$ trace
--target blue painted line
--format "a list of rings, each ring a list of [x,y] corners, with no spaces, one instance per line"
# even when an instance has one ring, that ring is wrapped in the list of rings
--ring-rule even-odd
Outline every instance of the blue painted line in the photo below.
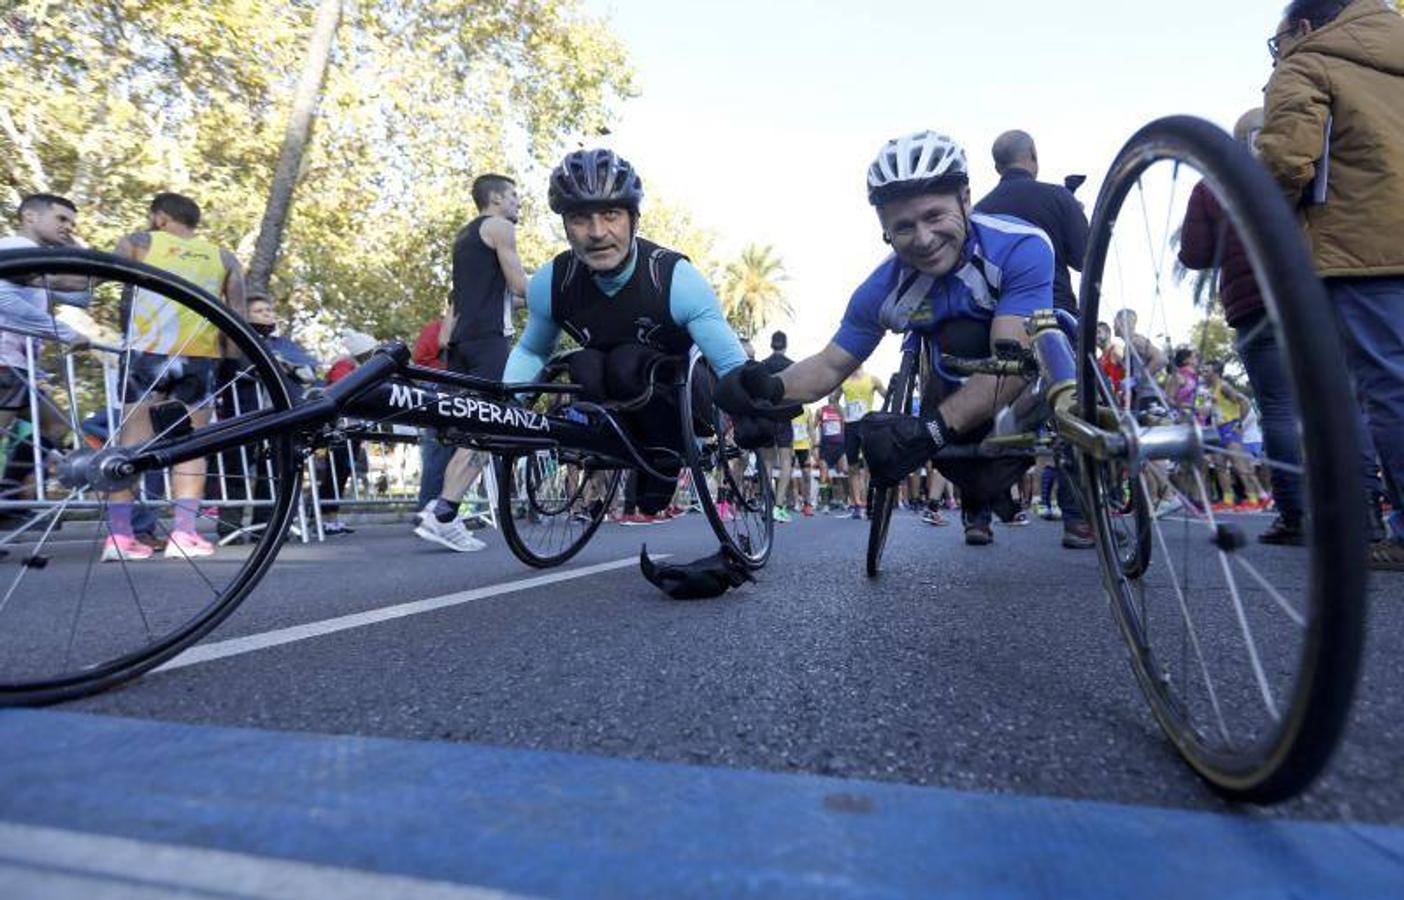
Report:
[[[12,710],[0,712],[0,820],[452,882],[526,894],[590,897],[897,897],[1178,897],[1189,896],[1398,897],[1404,884],[1404,828],[1274,820],[1045,798],[965,793],[949,790],[452,744],[189,726],[64,712]]]

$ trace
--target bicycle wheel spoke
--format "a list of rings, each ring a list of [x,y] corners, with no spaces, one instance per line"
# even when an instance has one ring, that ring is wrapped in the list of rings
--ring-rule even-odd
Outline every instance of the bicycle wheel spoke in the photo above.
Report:
[[[1167,566],[1166,570],[1172,585],[1180,614],[1185,626],[1185,635],[1189,641],[1197,664],[1201,673],[1214,715],[1215,720],[1225,741],[1231,744],[1233,739],[1229,731],[1215,685],[1203,652],[1180,578],[1176,573],[1173,566]],[[1157,520],[1151,519],[1152,528],[1162,552],[1167,559],[1171,558],[1170,547]]]
[[[31,560],[39,558],[46,542],[63,514],[76,496],[78,492],[74,491],[57,508],[44,515],[52,519],[30,555]],[[25,577],[31,569],[30,565],[22,564],[5,595],[0,598],[0,614],[3,612]]]
[[[78,624],[82,619],[82,615],[97,560],[101,552],[102,540],[101,531],[97,530],[93,539],[90,543],[87,562],[82,583],[70,622],[67,641],[64,654],[64,669],[71,667],[73,646],[77,636]]]
[[[1297,609],[1263,576],[1259,570],[1239,554],[1233,554],[1233,561],[1241,566],[1273,600],[1291,620],[1294,624],[1305,629],[1307,623],[1305,615]]]
[[[1225,551],[1221,549],[1216,553],[1227,584],[1235,614],[1249,657],[1253,673],[1266,708],[1275,721],[1280,721],[1281,716],[1262,665],[1256,641],[1248,621],[1237,583]],[[1207,499],[1207,491],[1202,474],[1196,471],[1195,477],[1202,496]],[[1213,511],[1207,504],[1209,521],[1213,524]]]
[[[182,355],[196,338],[210,323],[205,322],[177,348],[172,353],[162,354],[142,354],[165,356],[165,361],[156,374],[149,379],[150,383],[142,392],[136,401],[124,404],[124,411],[116,429],[112,433],[103,447],[111,446],[123,430],[131,418],[156,391],[157,386],[161,384],[175,367],[176,363],[185,359]],[[124,368],[124,378],[118,397],[125,397],[127,381],[131,374],[131,355],[133,351],[130,344],[127,348],[127,364]]]
[[[1236,451],[1225,448],[1210,446],[1205,446],[1205,452],[1210,454],[1244,462],[1253,465],[1260,465],[1289,474],[1301,477],[1306,474],[1305,469],[1299,465],[1276,461],[1266,457],[1257,457],[1244,451]]]
[[[207,409],[213,409],[216,402],[224,393],[234,386],[234,380],[230,380],[207,398],[199,403],[188,408],[188,414],[192,415],[197,412]],[[154,435],[136,449],[134,453],[143,453],[160,440],[185,423],[184,420],[177,420],[158,434]],[[245,374],[253,369],[245,369]]]

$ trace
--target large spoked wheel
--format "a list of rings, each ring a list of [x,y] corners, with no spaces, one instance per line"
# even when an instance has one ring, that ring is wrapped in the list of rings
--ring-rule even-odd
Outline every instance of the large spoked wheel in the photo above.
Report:
[[[879,574],[881,560],[884,552],[893,513],[899,499],[899,490],[897,486],[885,487],[870,485],[867,498],[870,521],[866,555],[866,573],[871,579]],[[902,363],[884,402],[883,411],[910,414],[912,409],[919,353],[914,350],[904,351]]]
[[[114,686],[170,659],[223,621],[255,586],[273,560],[292,513],[299,483],[290,434],[257,441],[128,481],[99,482],[86,462],[95,455],[160,448],[188,434],[251,415],[290,408],[289,391],[260,339],[224,307],[187,283],[156,269],[103,254],[80,251],[19,251],[0,254],[0,279],[27,284],[46,300],[88,286],[91,348],[75,352],[62,341],[1,329],[4,344],[23,355],[5,359],[13,382],[0,421],[5,425],[8,479],[0,493],[0,550],[0,705],[33,705],[73,698]]]
[[[1078,414],[1087,421],[1117,421],[1131,452],[1109,462],[1078,454],[1111,606],[1131,651],[1132,666],[1156,718],[1188,763],[1222,795],[1252,802],[1277,802],[1302,791],[1326,765],[1345,725],[1362,649],[1365,605],[1365,540],[1355,432],[1356,411],[1324,288],[1313,271],[1300,234],[1277,189],[1246,149],[1207,122],[1180,117],[1156,121],[1133,136],[1112,165],[1096,206],[1082,284]],[[1258,457],[1221,410],[1239,408],[1219,401],[1220,387],[1205,405],[1167,391],[1153,376],[1159,335],[1167,335],[1206,356],[1222,356],[1226,377],[1258,400],[1264,440]],[[1263,294],[1266,312],[1236,320],[1233,341],[1215,344],[1218,273],[1176,281],[1170,273],[1177,253],[1196,266],[1244,259]],[[1097,369],[1096,324],[1121,308],[1139,312],[1134,337],[1122,328],[1130,387],[1118,391]],[[1274,515],[1256,510],[1270,486],[1278,514],[1299,527],[1298,546],[1269,531]],[[1209,215],[1214,227],[1198,235],[1180,228],[1189,207]],[[1173,382],[1177,389],[1199,377],[1183,366]],[[1221,411],[1206,424],[1203,406]]]
[[[518,559],[530,566],[544,568],[557,566],[569,560],[583,549],[605,518],[618,487],[621,473],[617,470],[598,470],[587,465],[575,454],[557,448],[514,455],[495,455],[494,460],[498,485],[497,512],[499,526],[509,547]]]
[[[774,494],[767,467],[758,451],[743,449],[735,443],[730,426],[721,410],[710,401],[710,390],[701,383],[713,377],[700,353],[695,350],[689,356],[687,376],[680,407],[693,485],[707,520],[720,541],[731,548],[754,570],[763,567],[772,551],[774,532]]]

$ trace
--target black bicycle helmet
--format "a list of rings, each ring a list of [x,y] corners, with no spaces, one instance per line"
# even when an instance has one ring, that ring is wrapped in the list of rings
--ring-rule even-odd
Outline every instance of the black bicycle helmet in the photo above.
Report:
[[[550,209],[558,214],[590,209],[621,207],[637,213],[643,196],[642,182],[630,163],[607,149],[575,150],[566,156],[551,174],[548,194]]]

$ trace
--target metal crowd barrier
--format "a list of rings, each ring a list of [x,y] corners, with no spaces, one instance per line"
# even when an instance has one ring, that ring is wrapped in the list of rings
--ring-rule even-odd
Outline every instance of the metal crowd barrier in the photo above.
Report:
[[[29,458],[33,497],[22,499],[16,496],[31,489],[19,482],[0,491],[0,513],[32,513],[15,527],[0,527],[0,548],[28,533],[45,529],[63,510],[101,510],[104,501],[87,491],[61,498],[49,496],[53,485],[45,463],[44,414],[61,418],[68,428],[61,445],[68,450],[87,440],[82,423],[95,411],[104,415],[109,437],[121,428],[120,361],[124,348],[95,343],[88,345],[102,369],[103,410],[84,410],[72,388],[77,382],[74,355],[66,351],[60,355],[65,377],[64,406],[44,392],[45,373],[39,364],[39,340],[53,341],[53,336],[7,325],[2,330],[25,338],[25,370],[4,366],[26,384],[26,408],[12,410],[0,427],[4,450],[1,475],[19,453]],[[404,426],[346,422],[339,443],[306,459],[302,492],[292,533],[303,542],[325,539],[325,514],[331,506],[368,510],[415,507],[419,488],[419,430]],[[257,499],[258,462],[248,458],[248,448],[214,455],[205,477],[215,481],[215,497],[208,480],[201,510],[240,510],[236,526],[219,540],[226,545],[244,535],[256,534],[263,525],[244,522],[245,512],[273,505],[271,499]],[[496,528],[496,484],[492,467],[488,465],[467,499],[475,506],[472,515]],[[159,509],[168,506],[172,490],[169,469],[158,474],[159,486],[143,481],[135,490],[141,502]],[[353,442],[364,448],[369,466],[362,472],[351,448]],[[349,466],[348,479],[340,478],[337,447],[341,445]],[[242,412],[239,392],[221,384],[221,390],[229,390],[235,416]],[[264,461],[261,476],[272,480],[272,464]],[[29,435],[23,434],[24,413],[28,413]],[[266,395],[258,388],[258,404],[266,403]],[[217,407],[212,413],[212,422],[219,419]],[[348,490],[341,491],[342,480],[348,481]],[[319,475],[326,474],[326,490]],[[230,490],[242,480],[242,489]]]

